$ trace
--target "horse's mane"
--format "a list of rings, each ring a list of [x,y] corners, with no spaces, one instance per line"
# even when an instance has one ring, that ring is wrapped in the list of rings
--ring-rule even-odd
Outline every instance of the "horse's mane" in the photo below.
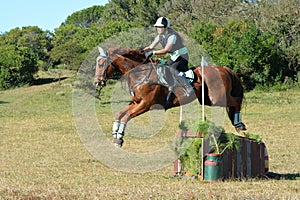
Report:
[[[141,63],[145,61],[146,58],[145,53],[137,49],[125,48],[113,48],[109,50],[111,51],[110,52],[114,54],[117,54],[134,61],[141,62]]]
[[[142,62],[146,59],[145,53],[140,51],[136,49],[133,49],[128,52],[129,53],[123,54],[123,56],[133,60],[143,61]]]

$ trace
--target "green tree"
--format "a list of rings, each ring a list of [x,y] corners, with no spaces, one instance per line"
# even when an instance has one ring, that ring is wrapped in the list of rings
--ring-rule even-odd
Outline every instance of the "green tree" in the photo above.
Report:
[[[103,20],[108,21],[112,20],[113,21],[133,21],[144,24],[145,25],[152,25],[159,16],[159,15],[158,11],[162,8],[160,7],[168,0],[115,0],[111,0],[106,6],[105,10],[103,14]]]
[[[62,64],[67,65],[72,67],[69,68],[72,68],[77,69],[73,66],[77,66],[80,65],[81,57],[80,59],[80,54],[86,51],[87,50],[80,46],[78,38],[76,36],[77,32],[79,32],[81,28],[74,25],[61,25],[59,28],[55,29],[55,36],[53,40],[53,45],[54,47],[50,53],[50,57],[56,65],[58,64]]]
[[[37,54],[33,53],[32,50],[26,47],[16,47],[12,45],[8,45],[6,46],[0,46],[0,89],[7,89],[13,87],[17,87],[25,84],[29,84],[33,83],[34,75],[38,70],[37,62],[38,60]]]
[[[0,88],[5,89],[18,86],[25,84],[31,84],[34,79],[34,75],[38,70],[38,69],[44,65],[48,65],[49,61],[49,52],[52,48],[51,43],[51,34],[47,31],[43,31],[39,28],[35,26],[30,26],[28,27],[24,27],[21,29],[17,28],[13,29],[6,33],[1,35],[0,40],[0,80]]]
[[[73,25],[61,25],[59,28],[55,29],[55,36],[53,42],[53,48],[50,54],[51,59],[57,64],[61,64],[66,65],[73,69],[77,70],[80,66],[89,52],[103,41],[106,39],[123,31],[125,31],[133,27],[137,26],[137,24],[132,22],[116,22],[110,21],[103,25],[94,24],[89,28],[81,28],[77,26]]]
[[[277,41],[279,50],[282,58],[287,62],[284,66],[280,66],[284,69],[284,76],[287,76],[296,80],[296,76],[300,69],[300,5],[299,0],[280,0],[276,1],[264,0],[260,0],[255,5],[255,9],[251,9],[247,10],[246,14],[255,22],[256,26],[260,31],[274,35]]]
[[[63,23],[66,25],[74,25],[83,28],[87,28],[91,27],[92,24],[98,23],[101,21],[102,17],[105,7],[103,6],[93,6],[76,12],[67,17],[66,21]]]
[[[48,31],[44,31],[38,27],[36,26],[27,26],[29,27],[24,27],[21,29],[17,28],[13,29],[6,33],[2,35],[2,39],[0,40],[0,44],[5,46],[6,45],[13,45],[17,47],[25,47],[29,48],[31,52],[35,54],[38,58],[39,67],[45,67],[44,65],[48,66],[52,64],[49,60],[49,52],[51,51],[52,47],[51,42],[53,35],[52,33]]]
[[[207,50],[214,60],[215,64],[220,65],[227,66],[233,69],[243,80],[244,84],[247,89],[253,89],[257,84],[268,85],[272,84],[276,81],[283,79],[282,75],[284,74],[282,66],[284,65],[284,61],[281,57],[278,49],[276,37],[270,34],[261,32],[253,23],[242,21],[234,21],[222,26],[218,26],[206,23],[198,23],[190,32],[190,36],[197,40]]]

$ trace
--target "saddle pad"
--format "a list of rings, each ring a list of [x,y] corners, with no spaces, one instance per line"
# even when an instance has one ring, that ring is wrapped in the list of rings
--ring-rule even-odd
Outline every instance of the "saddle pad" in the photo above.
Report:
[[[177,75],[185,78],[188,83],[190,84],[193,82],[194,78],[195,77],[193,72],[191,69],[185,72],[179,72],[170,68],[168,65],[158,64],[156,69],[159,81],[164,85],[167,86],[175,86],[176,84],[175,80]]]
[[[159,80],[162,84],[163,85],[168,87],[169,85],[169,81],[167,79],[167,74],[170,74],[170,69],[168,65],[158,64],[156,70],[158,77]]]
[[[194,74],[192,70],[190,68],[188,71],[184,72],[180,72],[179,75],[185,78],[186,78],[187,82],[191,84],[193,82],[194,78]]]

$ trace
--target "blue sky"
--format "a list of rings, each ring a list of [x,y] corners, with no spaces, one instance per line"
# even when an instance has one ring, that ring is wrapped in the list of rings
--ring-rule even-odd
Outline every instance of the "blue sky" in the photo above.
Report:
[[[105,5],[109,0],[5,0],[1,1],[0,12],[0,34],[8,31],[14,28],[18,27],[20,28],[24,26],[37,26],[45,30],[54,31],[55,28],[59,27],[61,23],[65,21],[68,16],[77,11],[90,7],[94,5]]]

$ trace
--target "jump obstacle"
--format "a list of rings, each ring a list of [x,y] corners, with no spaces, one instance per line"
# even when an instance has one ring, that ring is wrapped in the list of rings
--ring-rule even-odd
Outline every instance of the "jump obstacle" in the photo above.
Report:
[[[222,163],[221,172],[222,170],[220,179],[224,180],[227,179],[236,178],[238,179],[247,178],[264,177],[269,170],[268,154],[266,146],[263,142],[258,142],[254,140],[244,137],[238,136],[238,140],[240,148],[238,150],[226,151],[221,155],[221,165]],[[202,165],[201,172],[199,172],[199,176],[201,180],[204,180],[204,175],[205,167],[205,161],[208,154],[210,150],[209,145],[209,141],[204,138],[204,134],[198,133],[193,133],[189,131],[185,132],[181,132],[177,133],[177,136],[185,138],[202,138]],[[173,176],[180,175],[184,172],[185,168],[177,157],[174,161],[174,165]]]
[[[262,142],[258,142],[244,137],[238,136],[239,148],[238,150],[225,151],[221,156],[221,161],[218,163],[213,163],[216,165],[221,165],[219,169],[220,173],[220,179],[239,178],[247,178],[262,177],[266,175],[269,170],[268,153],[265,144]],[[204,134],[200,133],[193,133],[189,131],[182,131],[177,133],[177,136],[184,138],[202,138],[201,154],[202,154],[201,172],[199,172],[200,179],[205,180],[205,167],[209,168],[209,165],[205,166],[205,162],[208,157],[210,151],[209,140],[204,138]],[[180,163],[180,161],[177,157],[174,162],[174,166],[173,175],[181,175],[184,169],[184,165]],[[204,102],[204,78],[204,67],[209,65],[203,57],[201,63],[202,69],[202,102]],[[202,104],[202,119],[204,122],[205,119],[204,104]],[[180,125],[182,121],[182,107],[180,107]]]

